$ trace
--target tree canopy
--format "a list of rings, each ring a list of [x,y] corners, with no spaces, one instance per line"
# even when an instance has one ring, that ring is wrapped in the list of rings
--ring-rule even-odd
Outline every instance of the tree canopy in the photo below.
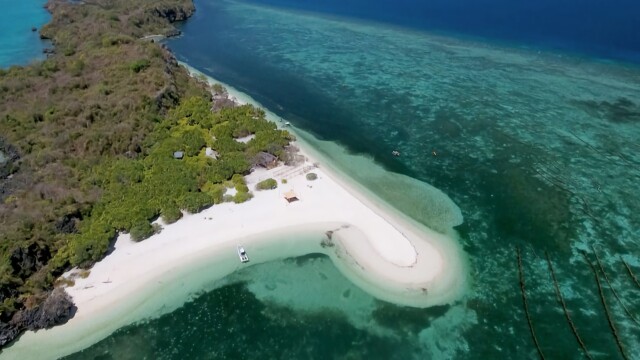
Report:
[[[170,22],[186,18],[194,9],[190,0],[95,0],[90,3],[52,0],[47,5],[52,14],[52,21],[41,30],[41,35],[52,40],[56,51],[45,60],[0,70],[0,151],[13,150],[0,174],[0,322],[7,322],[15,310],[42,299],[40,295],[52,287],[54,279],[72,266],[88,266],[103,257],[118,232],[128,232],[138,242],[158,231],[150,223],[159,217],[167,223],[177,221],[184,211],[193,213],[223,201],[244,202],[252,197],[241,176],[249,171],[251,158],[262,150],[278,156],[293,137],[266,120],[263,111],[247,105],[212,111],[211,93],[202,82],[190,77],[166,48],[140,38],[149,34],[176,34]],[[256,137],[244,145],[235,138],[253,133]],[[206,155],[207,146],[218,152],[216,160]],[[230,186],[238,190],[233,198],[224,195]],[[173,158],[174,151],[184,151],[184,159]]]

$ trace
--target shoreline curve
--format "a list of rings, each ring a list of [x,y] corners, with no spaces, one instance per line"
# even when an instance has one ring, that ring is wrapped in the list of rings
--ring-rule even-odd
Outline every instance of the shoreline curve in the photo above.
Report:
[[[170,312],[200,292],[210,290],[214,282],[241,267],[234,248],[240,243],[246,248],[253,264],[314,253],[322,253],[329,256],[337,268],[351,281],[376,298],[405,306],[426,307],[454,302],[464,295],[467,285],[467,269],[466,258],[453,230],[446,234],[441,234],[417,223],[343,178],[315,153],[313,158],[308,156],[309,145],[298,142],[307,161],[299,168],[280,167],[270,170],[259,170],[246,177],[249,188],[271,176],[279,181],[277,190],[255,192],[255,197],[247,203],[216,205],[197,214],[187,215],[176,223],[164,226],[163,231],[140,243],[133,243],[126,234],[119,235],[114,252],[93,266],[87,278],[76,278],[74,286],[67,288],[78,308],[76,315],[66,324],[49,329],[26,333],[2,353],[3,358],[49,359],[64,356],[83,349],[99,341],[123,326]],[[283,192],[294,190],[301,200],[288,204],[283,197]],[[308,170],[318,174],[318,181],[307,181],[304,175]],[[247,96],[241,100],[262,107]],[[287,184],[281,184],[281,178],[287,178]]]

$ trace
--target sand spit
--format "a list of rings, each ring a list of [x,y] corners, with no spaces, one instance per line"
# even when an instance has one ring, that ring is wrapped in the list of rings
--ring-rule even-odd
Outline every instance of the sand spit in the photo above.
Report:
[[[296,166],[280,166],[270,170],[258,169],[247,177],[248,187],[254,189],[256,182],[273,177],[279,184],[276,190],[254,191],[255,198],[246,203],[217,205],[197,214],[189,214],[174,224],[164,225],[161,232],[140,243],[133,243],[127,234],[120,234],[113,252],[93,267],[86,278],[76,277],[74,286],[67,288],[78,308],[77,315],[66,324],[52,329],[26,333],[14,344],[2,353],[2,359],[49,359],[67,355],[87,347],[127,324],[168,313],[199,292],[209,289],[214,281],[242,267],[276,259],[313,253],[324,253],[330,256],[337,267],[353,282],[378,298],[402,305],[425,307],[452,302],[461,297],[466,287],[466,260],[453,234],[443,235],[415,223],[359,189],[352,183],[323,165],[323,159],[309,157],[301,143],[305,161]],[[252,261],[241,265],[236,252],[237,244],[243,244]],[[293,191],[299,201],[287,202],[284,194]],[[305,175],[312,172],[317,175],[317,180],[309,181]]]

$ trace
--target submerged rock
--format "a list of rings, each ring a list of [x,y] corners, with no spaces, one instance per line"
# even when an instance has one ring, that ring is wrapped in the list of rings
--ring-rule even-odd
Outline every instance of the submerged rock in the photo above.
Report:
[[[635,103],[629,99],[624,97],[621,97],[613,101],[580,100],[573,101],[572,103],[576,105],[588,114],[596,118],[600,118],[612,123],[636,123],[640,122],[640,104]]]

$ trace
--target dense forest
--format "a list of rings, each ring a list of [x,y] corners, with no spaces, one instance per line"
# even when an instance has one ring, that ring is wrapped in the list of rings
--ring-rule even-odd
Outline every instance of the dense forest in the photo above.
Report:
[[[40,30],[41,36],[51,40],[53,47],[46,59],[23,67],[0,69],[0,151],[4,154],[0,169],[0,347],[24,330],[50,326],[66,319],[52,316],[44,308],[52,296],[60,296],[61,291],[52,291],[57,277],[73,266],[88,267],[103,257],[119,232],[129,232],[134,240],[141,241],[159,230],[150,223],[160,216],[167,224],[178,220],[184,211],[195,212],[224,201],[244,202],[252,197],[241,175],[248,173],[256,154],[266,152],[281,157],[292,136],[266,120],[263,112],[250,106],[230,106],[229,101],[214,101],[211,90],[205,83],[189,76],[164,46],[142,38],[155,34],[170,36],[178,34],[171,23],[187,19],[195,11],[191,0],[96,0],[77,2],[50,0],[46,6],[52,15],[51,22]],[[215,86],[216,99],[226,99],[224,89]],[[256,135],[247,144],[234,140],[250,134]],[[234,196],[224,195],[229,186],[238,190]]]

